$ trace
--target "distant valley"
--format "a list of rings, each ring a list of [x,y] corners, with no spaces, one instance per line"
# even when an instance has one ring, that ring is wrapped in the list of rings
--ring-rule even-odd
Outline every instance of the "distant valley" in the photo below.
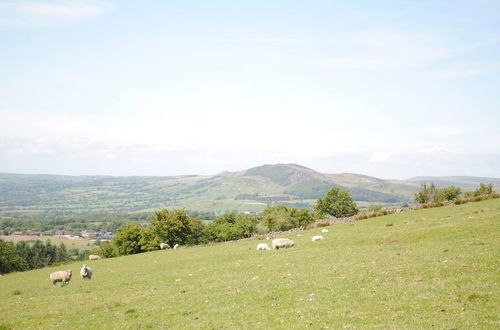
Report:
[[[433,182],[438,185],[455,185],[467,190],[476,187],[481,183],[491,183],[495,186],[500,186],[500,178],[450,177],[424,177],[405,180],[385,180],[364,175],[347,173],[337,174],[326,174],[295,164],[264,165],[237,172],[225,172],[211,176],[190,175],[171,177],[139,177],[36,175],[0,173],[0,217],[25,218],[48,218],[109,212],[130,213],[151,212],[157,209],[168,208],[181,208],[198,211],[210,211],[218,214],[229,211],[248,212],[262,211],[269,204],[281,203],[295,207],[310,207],[332,187],[337,186],[348,190],[355,201],[362,206],[372,203],[395,205],[411,203],[413,194],[418,190],[421,182]]]

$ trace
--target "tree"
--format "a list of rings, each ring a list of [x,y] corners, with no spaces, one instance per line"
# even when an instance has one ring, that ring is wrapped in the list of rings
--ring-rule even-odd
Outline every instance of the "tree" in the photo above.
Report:
[[[56,254],[55,261],[58,262],[64,262],[69,260],[70,258],[68,252],[64,243],[62,241],[59,246],[58,246],[56,250]]]
[[[436,202],[451,201],[455,200],[459,197],[461,193],[461,189],[457,187],[453,186],[449,186],[444,188],[438,190],[438,191],[434,199]]]
[[[436,196],[438,191],[435,185],[432,182],[428,187],[426,183],[423,183],[420,190],[416,193],[415,194],[415,201],[420,204],[425,204],[434,201],[435,197]]]
[[[144,230],[142,226],[137,223],[132,222],[124,224],[121,228],[119,228],[112,241],[116,245],[119,255],[126,255],[139,253],[144,251],[141,247],[141,240]]]
[[[319,213],[331,215],[338,218],[351,216],[357,214],[358,210],[357,206],[353,201],[348,191],[342,190],[341,191],[338,187],[334,187],[327,192],[326,196],[321,199],[318,199],[316,203],[315,208]]]
[[[17,250],[13,243],[4,241],[5,240],[0,239],[0,274],[3,274],[15,271],[23,271],[28,269],[28,263],[22,257],[17,254]]]
[[[200,220],[189,217],[184,210],[176,210],[170,211],[167,209],[156,211],[151,218],[150,225],[147,230],[141,243],[147,250],[158,249],[160,243],[166,243],[173,247],[176,244],[184,245],[197,244],[202,240],[204,233],[204,225]]]
[[[264,211],[261,216],[261,224],[266,227],[268,231],[282,231],[294,228],[299,227],[299,223],[298,219],[294,218],[289,210],[286,206],[282,205],[279,205],[271,207],[267,207]]]

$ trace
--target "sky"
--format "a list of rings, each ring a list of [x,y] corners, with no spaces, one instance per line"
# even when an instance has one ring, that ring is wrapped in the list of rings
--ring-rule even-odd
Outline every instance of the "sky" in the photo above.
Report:
[[[224,171],[237,171],[264,164],[295,163],[326,173],[358,173],[384,178],[403,179],[421,175],[437,176],[460,175],[500,177],[500,2],[496,0],[381,1],[196,1],[152,0],[0,1],[0,172],[81,175],[155,175],[214,174]]]

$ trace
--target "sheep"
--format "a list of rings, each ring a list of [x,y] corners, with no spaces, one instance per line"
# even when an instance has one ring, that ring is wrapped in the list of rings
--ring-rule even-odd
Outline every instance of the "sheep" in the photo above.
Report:
[[[85,264],[81,267],[80,274],[83,280],[90,280],[92,276],[92,269]]]
[[[320,235],[317,235],[312,237],[312,241],[316,241],[323,240],[324,237]]]
[[[279,238],[277,239],[273,239],[272,244],[273,249],[293,247],[295,244],[296,243],[291,240],[286,238]]]
[[[261,243],[257,244],[257,250],[270,250],[270,249],[267,243]]]
[[[69,282],[71,279],[72,274],[72,270],[68,270],[64,271],[60,271],[54,272],[50,274],[50,279],[54,285],[58,282],[62,282],[62,286],[69,284]]]
[[[96,255],[89,255],[89,260],[100,260],[101,258],[100,256]]]
[[[327,233],[328,231],[328,229],[322,229],[321,232],[323,233]]]
[[[180,247],[180,245],[179,244],[175,244],[173,248],[174,250]]]
[[[166,249],[170,249],[171,247],[166,243],[160,243],[160,249],[162,250]]]

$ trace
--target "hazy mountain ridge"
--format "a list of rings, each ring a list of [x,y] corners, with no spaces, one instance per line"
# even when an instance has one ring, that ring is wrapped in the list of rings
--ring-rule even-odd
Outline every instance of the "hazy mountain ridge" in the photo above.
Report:
[[[316,199],[322,197],[333,185],[349,190],[354,200],[364,202],[397,204],[411,201],[414,192],[418,190],[421,182],[433,182],[439,185],[444,182],[466,188],[478,186],[480,182],[500,185],[500,179],[494,178],[459,177],[417,177],[407,181],[387,180],[354,173],[325,174],[297,164],[276,164],[260,166],[237,172],[224,172],[211,176],[192,175],[169,177],[157,177],[153,176],[139,177],[39,175],[0,173],[0,216],[21,217],[37,216],[42,217],[52,217],[76,214],[86,214],[98,212],[135,212],[150,211],[167,207],[193,210],[222,212],[227,211],[261,211],[267,204],[280,203],[298,207],[312,207]]]

